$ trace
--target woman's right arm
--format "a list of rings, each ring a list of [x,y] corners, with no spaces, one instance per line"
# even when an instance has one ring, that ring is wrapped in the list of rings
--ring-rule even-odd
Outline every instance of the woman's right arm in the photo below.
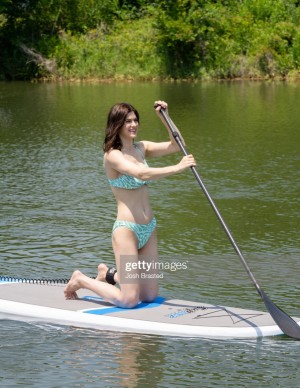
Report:
[[[149,167],[143,164],[137,164],[132,162],[125,158],[123,154],[118,150],[111,150],[106,156],[105,161],[105,165],[110,168],[120,173],[132,176],[142,180],[155,180],[179,173],[191,167],[196,165],[195,158],[191,155],[184,156],[178,164],[164,167]]]

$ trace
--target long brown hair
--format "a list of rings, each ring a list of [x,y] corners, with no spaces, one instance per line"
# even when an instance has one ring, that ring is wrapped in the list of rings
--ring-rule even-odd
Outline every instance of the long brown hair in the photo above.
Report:
[[[105,131],[105,137],[103,147],[104,152],[107,152],[112,149],[116,149],[121,150],[122,146],[122,142],[119,135],[120,130],[124,124],[127,116],[129,113],[134,112],[139,123],[139,114],[137,110],[130,104],[126,103],[117,103],[110,109],[107,120],[107,125]]]

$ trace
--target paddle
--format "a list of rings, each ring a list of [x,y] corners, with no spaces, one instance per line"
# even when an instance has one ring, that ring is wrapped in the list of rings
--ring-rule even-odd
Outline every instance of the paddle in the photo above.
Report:
[[[300,339],[300,326],[287,314],[272,302],[257,282],[237,244],[225,222],[213,200],[203,182],[195,167],[192,166],[191,169],[205,195],[213,209],[225,232],[248,274],[261,298],[270,314],[280,329],[287,335],[296,339]],[[188,154],[177,131],[172,122],[166,110],[161,107],[160,113],[163,117],[173,136],[183,154],[187,156]],[[155,105],[156,108],[159,105]]]

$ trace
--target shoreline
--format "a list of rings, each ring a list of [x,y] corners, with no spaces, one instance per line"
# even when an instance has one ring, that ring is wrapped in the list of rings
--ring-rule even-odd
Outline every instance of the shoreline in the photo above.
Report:
[[[199,78],[178,78],[178,79],[167,77],[139,78],[141,77],[131,78],[122,77],[104,78],[93,77],[79,78],[72,78],[54,77],[56,76],[28,79],[16,79],[10,80],[4,79],[0,79],[0,82],[5,83],[17,82],[36,83],[68,83],[79,84],[83,83],[96,84],[131,83],[202,83],[208,83],[213,82],[213,83],[245,82],[279,82],[296,83],[300,82],[300,69],[298,73],[290,76],[258,77],[246,77],[224,78],[215,78],[211,77]]]

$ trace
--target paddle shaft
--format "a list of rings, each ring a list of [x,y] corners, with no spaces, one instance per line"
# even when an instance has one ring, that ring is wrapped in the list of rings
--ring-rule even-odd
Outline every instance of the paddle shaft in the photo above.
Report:
[[[300,327],[294,320],[274,303],[269,298],[257,282],[246,261],[243,255],[231,233],[222,216],[209,193],[199,174],[193,165],[191,169],[201,188],[213,209],[226,234],[235,250],[254,285],[270,314],[281,330],[287,335],[296,339],[300,339]],[[175,140],[183,154],[187,156],[188,154],[178,132],[177,131],[166,111],[161,106],[160,113],[163,117]]]
[[[196,179],[200,186],[213,209],[224,230],[240,259],[258,292],[261,295],[260,287],[259,286],[246,261],[243,255],[231,233],[222,216],[214,202],[205,185],[202,179],[194,166],[192,166],[191,169]],[[174,138],[183,154],[187,156],[188,154],[178,133],[174,127],[170,119],[164,109],[161,109],[160,112],[165,120]]]

